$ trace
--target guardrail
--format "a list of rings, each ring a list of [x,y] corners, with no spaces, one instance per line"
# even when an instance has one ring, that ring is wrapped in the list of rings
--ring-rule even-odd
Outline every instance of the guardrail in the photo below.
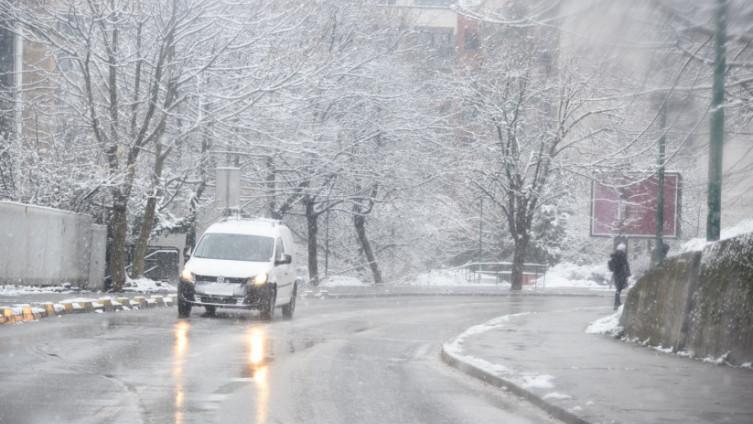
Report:
[[[491,276],[495,277],[497,285],[503,282],[508,282],[512,273],[512,262],[471,262],[461,267],[465,272],[465,277],[468,282],[480,283],[483,276]],[[533,285],[537,287],[539,278],[543,277],[541,286],[545,288],[545,277],[548,266],[544,264],[534,263],[523,263],[523,285]]]

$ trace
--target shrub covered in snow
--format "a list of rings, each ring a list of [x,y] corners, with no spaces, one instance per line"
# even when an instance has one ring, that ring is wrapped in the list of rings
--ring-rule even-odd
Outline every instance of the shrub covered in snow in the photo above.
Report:
[[[538,280],[537,285],[548,287],[566,287],[589,288],[602,288],[608,285],[611,274],[608,270],[605,264],[599,264],[579,265],[565,262],[556,265],[548,269],[545,275]]]

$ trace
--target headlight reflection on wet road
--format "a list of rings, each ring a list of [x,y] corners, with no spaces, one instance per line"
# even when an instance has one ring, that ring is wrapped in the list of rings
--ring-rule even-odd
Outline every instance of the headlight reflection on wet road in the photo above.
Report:
[[[254,422],[258,424],[266,424],[268,416],[269,388],[267,364],[267,339],[266,328],[260,327],[249,328],[247,336],[248,364],[247,364],[249,373],[252,377],[256,387],[256,414]]]
[[[174,391],[175,393],[175,400],[174,404],[175,410],[175,424],[183,424],[183,408],[185,400],[185,396],[183,386],[183,370],[185,362],[185,358],[189,347],[189,340],[188,336],[190,325],[187,321],[178,321],[175,325],[174,333],[175,337],[174,345],[172,374],[175,385]]]

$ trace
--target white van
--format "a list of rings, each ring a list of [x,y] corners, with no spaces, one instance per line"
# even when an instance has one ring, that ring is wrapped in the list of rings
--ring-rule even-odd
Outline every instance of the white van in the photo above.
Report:
[[[212,225],[204,232],[181,273],[178,288],[178,317],[189,317],[193,305],[204,307],[208,315],[214,315],[216,308],[259,309],[264,319],[271,319],[279,302],[284,318],[292,318],[295,308],[298,282],[296,276],[293,254],[294,248],[292,235],[288,227],[276,220],[262,219],[227,218]]]

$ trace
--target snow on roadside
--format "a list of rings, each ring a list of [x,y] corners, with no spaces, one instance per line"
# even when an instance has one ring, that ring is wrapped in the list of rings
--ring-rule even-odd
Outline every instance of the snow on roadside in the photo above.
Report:
[[[563,393],[557,392],[550,392],[541,397],[545,400],[553,399],[554,400],[567,400],[572,399],[572,396]]]
[[[319,287],[364,287],[372,285],[367,283],[366,283],[357,278],[343,275],[330,275],[320,281]]]
[[[147,293],[158,293],[177,292],[177,288],[169,283],[161,281],[155,281],[148,278],[142,278],[135,279],[127,279],[122,290],[126,292]]]
[[[0,285],[0,296],[17,296],[31,294],[57,294],[61,293],[65,294],[70,293],[87,292],[87,290],[82,290],[79,288],[67,283],[62,285],[48,286],[9,285]]]
[[[601,318],[594,321],[586,328],[585,332],[589,334],[604,334],[616,336],[620,334],[623,330],[619,323],[623,310],[624,305],[622,305],[612,314]]]
[[[454,339],[442,345],[443,351],[450,357],[470,365],[487,373],[501,378],[525,390],[540,394],[544,400],[561,402],[572,400],[572,396],[555,390],[556,386],[554,381],[557,377],[547,374],[532,373],[513,369],[501,364],[495,363],[464,353],[463,346],[465,342],[469,337],[481,334],[485,332],[502,328],[509,325],[516,318],[536,313],[534,312],[521,312],[497,317],[485,322],[468,328]]]
[[[633,343],[647,347],[655,351],[666,354],[689,358],[716,365],[722,365],[734,368],[752,368],[752,363],[746,363],[739,365],[734,365],[728,362],[729,351],[719,357],[698,357],[691,353],[685,350],[676,351],[673,347],[658,346],[650,345],[648,339],[642,341],[637,338],[621,337],[623,342]],[[594,321],[586,328],[585,332],[591,334],[604,334],[616,337],[620,337],[623,332],[623,328],[618,324],[623,311],[623,305],[614,313]]]
[[[447,269],[437,269],[428,271],[406,280],[397,283],[396,284],[423,287],[440,287],[463,286],[504,286],[509,287],[508,282],[498,283],[495,276],[487,275],[483,275],[478,281],[468,280],[468,272],[459,268],[449,268]]]
[[[462,347],[465,339],[471,336],[480,334],[503,326],[513,318],[527,315],[531,312],[523,312],[521,313],[500,316],[486,322],[470,327],[450,342],[444,344],[444,349],[445,351],[463,356],[463,351]]]
[[[522,386],[527,389],[549,389],[554,388],[554,384],[551,382],[554,378],[553,376],[546,374],[541,375],[525,375],[521,377],[522,381],[523,381]]]
[[[444,344],[443,349],[448,355],[471,365],[488,373],[505,379],[525,389],[549,390],[555,387],[553,381],[555,377],[547,374],[522,374],[503,365],[492,363],[483,359],[470,355],[464,353],[463,346],[465,341],[468,337],[480,334],[503,327],[515,318],[532,314],[530,312],[523,312],[498,317],[483,323],[470,327],[451,341]]]
[[[602,264],[578,265],[569,262],[565,262],[553,266],[547,270],[545,275],[537,280],[537,286],[548,288],[582,288],[598,290],[608,290],[609,272],[606,267],[606,262]]]
[[[567,262],[558,264],[548,269],[545,275],[539,278],[536,283],[536,287],[532,286],[525,286],[524,289],[557,288],[570,288],[596,290],[610,290],[608,283],[609,279],[609,272],[606,267],[606,262],[601,264],[578,265]],[[482,275],[477,281],[473,273],[469,274],[466,270],[458,268],[432,270],[418,275],[410,279],[397,283],[401,285],[424,287],[446,287],[455,286],[498,287],[509,288],[509,282],[498,282],[494,275]]]

